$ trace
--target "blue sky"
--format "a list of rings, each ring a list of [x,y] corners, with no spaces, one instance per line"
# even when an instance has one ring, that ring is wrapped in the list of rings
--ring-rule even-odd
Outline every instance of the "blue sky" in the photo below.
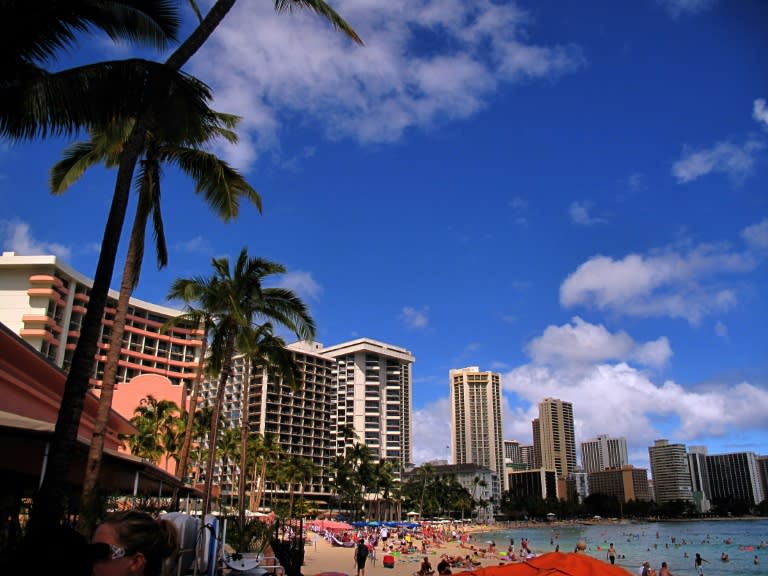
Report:
[[[747,450],[767,454],[768,422],[768,75],[767,4],[758,1],[658,0],[559,2],[346,0],[332,3],[364,39],[366,47],[356,47],[309,12],[274,15],[270,2],[241,2],[186,69],[214,88],[217,109],[242,116],[239,145],[216,150],[244,172],[263,198],[263,216],[247,206],[236,223],[219,223],[193,194],[187,180],[168,170],[163,186],[170,264],[160,272],[148,259],[136,297],[161,303],[173,278],[210,272],[210,258],[248,252],[283,263],[290,272],[280,280],[307,299],[319,327],[318,340],[328,345],[363,336],[405,347],[415,355],[413,391],[415,462],[449,456],[448,370],[473,365],[503,373],[505,438],[529,443],[538,401],[550,395],[573,403],[578,442],[602,434],[628,437],[631,464],[648,466],[648,448],[656,438],[709,447],[711,453]],[[67,141],[3,143],[0,149],[0,240],[3,249],[26,253],[56,253],[84,274],[92,277],[115,176],[96,169],[59,198],[47,193],[47,173]],[[125,57],[130,51],[99,38],[84,42],[71,61]]]

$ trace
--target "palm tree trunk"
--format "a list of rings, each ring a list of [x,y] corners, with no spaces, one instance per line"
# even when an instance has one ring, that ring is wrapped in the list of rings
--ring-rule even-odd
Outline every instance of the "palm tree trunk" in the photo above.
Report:
[[[220,375],[219,382],[214,404],[211,427],[208,440],[208,456],[202,507],[203,517],[210,512],[214,465],[216,458],[216,448],[218,433],[219,421],[221,416],[224,394],[227,381],[232,368],[232,359],[234,348],[234,335],[229,335],[225,345],[224,355],[225,361]]]
[[[117,252],[125,218],[134,170],[143,146],[148,122],[146,117],[139,116],[121,154],[115,188],[102,242],[93,285],[71,366],[64,388],[45,474],[32,508],[30,526],[42,529],[54,527],[63,516],[67,493],[67,480],[89,382],[93,369],[102,318],[112,278]],[[179,70],[199,49],[232,7],[236,0],[218,0],[197,28],[165,63],[170,69]],[[144,96],[152,89],[148,85]],[[213,422],[213,429],[217,428],[217,422]],[[137,109],[142,110],[143,106],[139,105]]]
[[[120,162],[110,210],[104,233],[96,271],[86,312],[68,376],[65,383],[46,470],[41,487],[35,498],[31,516],[31,526],[42,529],[55,526],[63,516],[66,499],[66,486],[89,381],[93,371],[100,330],[120,238],[126,214],[133,172],[143,145],[144,130],[131,135],[126,144]]]
[[[96,519],[92,513],[97,512],[93,509],[94,503],[93,493],[99,478],[106,430],[111,408],[130,298],[137,283],[141,267],[138,255],[139,243],[143,243],[144,232],[146,225],[146,219],[136,218],[133,225],[122,277],[119,296],[109,344],[102,382],[94,429],[88,454],[81,498],[81,513],[78,519],[78,530],[84,535],[90,535]]]
[[[245,524],[245,506],[247,451],[247,445],[249,429],[248,414],[249,402],[251,362],[247,356],[245,359],[245,368],[243,378],[243,382],[241,416],[240,459],[240,473],[238,491],[238,500],[240,531],[244,530]]]
[[[186,477],[189,463],[192,440],[194,433],[194,422],[198,399],[203,376],[208,343],[209,321],[206,319],[198,364],[189,401],[184,439],[177,469],[176,476],[182,480]]]

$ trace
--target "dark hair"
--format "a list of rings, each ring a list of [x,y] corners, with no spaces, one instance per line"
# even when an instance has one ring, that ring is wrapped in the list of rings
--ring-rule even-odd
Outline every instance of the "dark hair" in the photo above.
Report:
[[[175,562],[175,555],[178,550],[178,534],[175,526],[172,522],[161,519],[156,519],[147,513],[134,510],[119,512],[108,515],[101,523],[112,525],[115,529],[128,554],[141,553],[145,559],[145,576],[159,576],[163,573],[164,559],[172,557]]]

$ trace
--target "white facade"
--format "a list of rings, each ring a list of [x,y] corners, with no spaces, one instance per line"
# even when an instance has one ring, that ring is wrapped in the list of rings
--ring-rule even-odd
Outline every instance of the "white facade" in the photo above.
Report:
[[[395,473],[400,476],[401,471],[412,462],[412,367],[415,357],[406,349],[367,338],[362,338],[320,349],[320,354],[336,361],[336,387],[332,394],[331,402],[334,406],[334,413],[331,417],[332,436],[335,440],[335,454],[343,454],[354,439],[345,444],[341,429],[351,426],[360,441],[366,445],[376,460],[388,460],[396,463]]]
[[[679,500],[693,502],[692,485],[685,445],[681,444],[671,444],[665,439],[655,440],[654,446],[649,447],[649,453],[654,489],[655,501],[660,504]]]
[[[272,437],[285,459],[295,456],[310,460],[315,466],[318,474],[302,486],[306,497],[326,497],[330,495],[329,474],[332,455],[331,426],[331,395],[334,383],[333,374],[335,362],[321,355],[313,345],[302,342],[296,342],[285,347],[293,352],[301,373],[301,389],[295,391],[273,378],[262,365],[251,368],[248,410],[249,433]],[[243,394],[246,362],[243,354],[234,357],[233,374],[227,379],[222,410],[223,434],[226,429],[240,430],[242,419]],[[237,491],[236,483],[239,476],[239,464],[237,459],[229,462],[217,460],[214,471],[214,484],[220,485],[223,496]],[[208,379],[203,384],[201,393],[207,404],[213,404],[219,379]],[[267,492],[277,488],[268,481],[266,488]]]
[[[602,471],[611,468],[620,468],[628,464],[628,454],[626,438],[620,437],[610,437],[607,435],[599,435],[598,437],[584,441],[581,445],[582,459],[582,466],[587,473]]]
[[[502,480],[504,490],[507,489],[504,461],[502,420],[501,413],[501,375],[490,371],[482,372],[476,366],[450,370],[451,417],[453,426],[452,451],[452,459],[455,464],[473,464],[489,468]]]

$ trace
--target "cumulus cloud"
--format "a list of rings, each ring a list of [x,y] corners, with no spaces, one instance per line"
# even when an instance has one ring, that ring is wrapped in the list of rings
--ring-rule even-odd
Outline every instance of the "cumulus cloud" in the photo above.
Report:
[[[401,310],[400,317],[403,322],[409,327],[419,329],[428,327],[429,322],[429,307],[424,307],[421,309],[417,309],[413,307],[407,306]]]
[[[756,260],[748,253],[737,253],[718,245],[701,245],[683,252],[669,249],[647,255],[630,254],[619,260],[600,255],[590,258],[567,277],[560,287],[560,302],[565,308],[580,305],[632,316],[683,318],[694,324],[709,314],[727,310],[737,302],[736,292],[714,280],[726,275],[750,272],[756,265]]]
[[[569,208],[569,212],[571,220],[574,224],[587,226],[606,222],[605,218],[596,217],[590,214],[590,211],[592,207],[590,202],[582,202],[574,201]]]
[[[659,437],[670,437],[683,442],[694,442],[703,437],[717,437],[736,431],[767,430],[768,424],[764,416],[768,403],[768,391],[747,382],[703,390],[687,389],[672,381],[656,383],[642,372],[624,363],[613,364],[597,364],[587,371],[576,372],[531,364],[522,366],[503,375],[504,391],[522,400],[522,405],[531,407],[518,409],[517,419],[521,421],[514,430],[524,442],[531,442],[530,420],[538,414],[537,407],[542,398],[551,397],[572,403],[578,442],[602,434],[626,437],[631,452],[645,456],[646,462],[632,461],[636,465],[647,465],[647,448]]]
[[[241,144],[223,153],[239,168],[253,162],[262,151],[278,149],[284,117],[298,114],[333,138],[352,138],[362,142],[385,142],[398,140],[406,129],[428,127],[436,123],[468,117],[483,108],[501,84],[554,78],[584,66],[582,50],[572,45],[543,45],[534,42],[532,17],[513,4],[484,0],[468,3],[457,0],[426,0],[418,2],[403,0],[341,0],[333,5],[365,40],[365,47],[357,46],[308,9],[276,15],[270,3],[239,3],[190,64],[192,73],[207,80],[215,89],[217,109],[243,116]]]
[[[683,151],[682,158],[673,164],[672,172],[678,183],[687,183],[714,172],[725,174],[736,181],[741,181],[752,173],[755,153],[764,148],[765,144],[757,140],[750,139],[741,146],[728,142],[719,142],[709,149],[693,150],[687,147]]]
[[[32,237],[29,224],[19,220],[6,221],[0,221],[0,239],[2,239],[3,250],[13,251],[18,255],[45,255],[52,254],[65,260],[69,260],[71,255],[71,249],[65,245],[37,240]]]
[[[707,10],[715,5],[716,0],[658,0],[659,4],[663,7],[670,17],[674,19],[689,14],[697,14]]]
[[[536,364],[571,365],[591,364],[610,360],[617,361],[632,359],[649,366],[663,366],[673,354],[668,341],[665,337],[646,343],[638,343],[623,330],[612,334],[602,325],[591,324],[578,317],[574,317],[571,324],[560,326],[548,326],[540,337],[535,338],[528,344],[526,351]]]
[[[317,300],[323,288],[315,281],[310,272],[302,271],[293,271],[280,275],[278,282],[279,287],[290,289],[298,295],[306,299]]]
[[[414,410],[412,420],[414,440],[413,459],[416,464],[439,459],[450,460],[451,430],[450,398],[446,397],[425,405],[420,409]]]
[[[765,99],[760,98],[755,100],[753,104],[753,118],[761,125],[763,129],[768,130],[768,107]]]
[[[742,236],[752,247],[763,250],[764,249],[768,249],[768,218],[764,218],[761,222],[748,226],[742,232]]]

